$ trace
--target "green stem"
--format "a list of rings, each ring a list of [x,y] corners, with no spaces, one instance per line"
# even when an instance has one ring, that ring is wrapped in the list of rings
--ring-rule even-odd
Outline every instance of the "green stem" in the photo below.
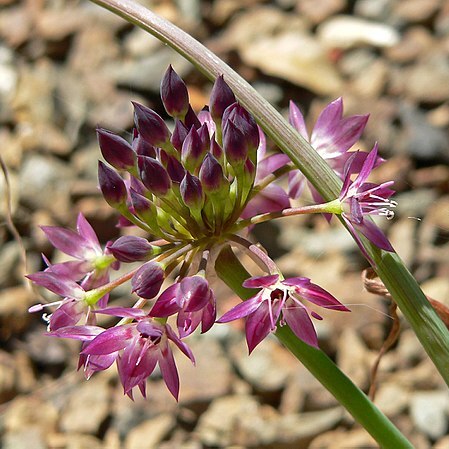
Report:
[[[340,370],[324,352],[308,345],[297,338],[287,325],[278,328],[275,336],[287,347],[322,384],[371,435],[377,441],[381,448],[394,449],[413,448],[412,444],[404,436],[393,424],[345,374]],[[223,249],[216,261],[216,270],[221,279],[244,300],[253,296],[257,290],[247,289],[242,286],[243,281],[249,277],[249,273],[240,263],[230,248]]]

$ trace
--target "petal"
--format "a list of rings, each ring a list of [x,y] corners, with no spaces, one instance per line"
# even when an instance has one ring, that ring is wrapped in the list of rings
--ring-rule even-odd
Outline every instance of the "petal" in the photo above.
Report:
[[[96,250],[101,254],[101,247],[97,236],[94,230],[90,224],[86,219],[82,213],[79,213],[77,220],[77,230],[80,236],[84,238],[86,242],[90,243],[90,247],[94,250]]]
[[[167,288],[159,297],[153,306],[149,314],[150,316],[155,317],[167,317],[176,313],[181,309],[176,299],[178,294],[179,287],[179,283],[176,283]]]
[[[82,354],[94,354],[99,355],[112,353],[124,348],[129,344],[129,340],[134,336],[134,325],[122,325],[117,327],[109,328],[94,338],[87,348],[83,349]]]
[[[94,339],[97,335],[101,334],[104,330],[103,328],[96,326],[70,326],[62,328],[53,331],[48,333],[47,335],[54,336],[61,338],[69,338],[84,341],[90,341]]]
[[[227,312],[220,318],[216,321],[219,323],[223,323],[228,322],[245,317],[253,313],[262,305],[263,301],[260,294],[257,294],[256,296],[239,304]]]
[[[252,314],[247,318],[246,327],[246,337],[249,353],[251,353],[258,344],[273,330],[271,323],[270,312],[268,304],[265,300],[258,309]],[[279,315],[277,315],[273,321],[276,323]]]
[[[311,135],[311,140],[312,146],[316,149],[329,140],[329,136],[334,134],[338,129],[339,123],[342,117],[343,107],[343,103],[341,97],[335,100],[326,106],[320,114],[317,120]]]
[[[166,333],[168,338],[175,343],[178,348],[191,360],[194,365],[195,363],[195,359],[193,354],[190,348],[185,343],[181,341],[179,337],[178,337],[170,326],[166,324],[165,327]]]
[[[390,252],[394,252],[394,249],[389,241],[385,235],[372,221],[368,219],[364,219],[361,225],[353,225],[358,230],[368,239],[375,245],[380,248]]]
[[[368,155],[365,160],[358,176],[350,188],[358,190],[362,184],[366,182],[367,179],[374,167],[376,163],[378,156],[377,157],[378,151],[378,147],[377,142],[371,151]]]
[[[86,247],[87,243],[85,238],[81,236],[76,232],[72,230],[54,226],[42,226],[41,229],[42,229],[53,246],[65,253],[79,259],[84,259],[85,257]]]
[[[303,138],[309,141],[309,137],[305,123],[304,117],[300,110],[293,101],[290,101],[289,106],[289,121],[292,126],[303,136]]]
[[[247,288],[266,288],[276,284],[279,278],[279,275],[275,274],[277,275],[260,276],[252,277],[244,281],[242,285],[243,286]]]
[[[283,316],[285,320],[297,337],[309,345],[318,348],[318,342],[315,329],[305,307],[300,304],[290,300],[288,303],[288,307],[283,307]]]
[[[179,390],[179,378],[178,373],[172,351],[167,344],[160,352],[158,361],[162,376],[169,390],[176,400],[178,400]]]
[[[96,313],[104,314],[118,317],[139,319],[138,318],[146,317],[146,313],[141,309],[135,308],[113,307],[104,309],[100,309],[93,311]]]
[[[314,284],[309,281],[306,285],[303,285],[295,289],[297,294],[301,297],[319,306],[330,309],[334,310],[345,311],[350,311],[342,304],[332,295],[327,291],[318,285]]]
[[[83,315],[87,312],[87,308],[84,303],[79,301],[73,300],[65,301],[61,306],[57,308],[55,312],[51,314],[49,324],[50,331],[55,331],[55,330],[69,326],[73,326],[79,322]]]

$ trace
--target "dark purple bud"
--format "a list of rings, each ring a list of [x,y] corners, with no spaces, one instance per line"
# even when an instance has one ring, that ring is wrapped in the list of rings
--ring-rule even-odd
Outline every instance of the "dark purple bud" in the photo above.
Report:
[[[129,263],[147,260],[152,255],[153,251],[152,245],[144,238],[133,236],[123,236],[118,238],[115,242],[106,246],[116,259],[122,262]]]
[[[170,141],[170,133],[163,119],[154,111],[138,103],[133,102],[135,123],[140,136],[150,144],[156,147],[161,147]]]
[[[142,137],[137,131],[135,128],[135,135],[133,139],[132,146],[137,155],[153,157],[156,157],[156,151],[155,147],[151,145],[144,139]]]
[[[135,166],[136,156],[130,144],[123,138],[107,130],[101,128],[97,128],[97,135],[101,151],[103,156],[107,162],[117,169],[122,170],[127,170]]]
[[[192,126],[190,130],[183,143],[181,154],[181,160],[184,167],[188,170],[192,172],[200,165],[208,149],[209,144],[205,145],[198,133],[196,129]]]
[[[196,176],[192,175],[187,170],[184,177],[180,185],[180,190],[181,196],[185,204],[190,208],[194,209],[199,210],[203,207],[204,203],[204,195],[200,180]]]
[[[186,115],[184,119],[184,123],[187,128],[189,129],[193,126],[197,129],[201,127],[201,123],[190,105],[189,106],[189,107]]]
[[[246,160],[248,155],[248,148],[246,140],[244,136],[240,130],[235,126],[233,122],[228,120],[224,129],[223,140],[223,149],[226,156],[227,162],[234,166],[242,165]]]
[[[171,139],[171,142],[175,149],[176,149],[180,152],[182,148],[182,145],[189,131],[189,130],[184,123],[179,120],[175,119],[175,125]]]
[[[203,123],[201,127],[197,130],[199,137],[206,152],[209,149],[210,145],[210,139],[209,130],[207,124]]]
[[[167,112],[170,116],[184,118],[189,106],[189,97],[186,85],[170,65],[167,70],[162,80],[161,87],[161,98]]]
[[[150,222],[154,220],[156,216],[157,212],[156,206],[152,202],[142,195],[134,190],[130,189],[131,204],[135,214],[145,222]]]
[[[165,196],[168,192],[171,186],[171,182],[167,172],[160,162],[154,158],[143,156],[138,156],[138,166],[141,179],[146,188],[153,194],[157,196]]]
[[[257,150],[260,138],[257,125],[253,117],[239,103],[234,103],[226,109],[223,115],[223,133],[228,122],[232,122],[242,133],[250,150]]]
[[[132,291],[142,298],[151,299],[155,297],[159,292],[164,280],[164,271],[159,263],[151,261],[142,265],[133,277],[131,281]]]
[[[182,165],[176,158],[172,156],[168,156],[167,164],[166,165],[166,169],[172,181],[173,182],[178,184],[181,183],[181,182],[184,177],[186,171]]]
[[[223,170],[220,164],[216,158],[211,154],[207,153],[204,159],[199,172],[199,178],[201,182],[203,188],[205,192],[213,193],[219,191],[226,184],[226,180],[223,174]]]
[[[127,196],[127,192],[125,184],[121,177],[112,169],[105,165],[103,162],[99,161],[98,171],[98,175],[100,188],[105,199],[107,203],[113,207],[117,207],[126,204]]]
[[[210,112],[212,116],[217,122],[221,120],[224,112],[229,105],[233,104],[236,100],[234,94],[230,88],[224,80],[223,76],[221,75],[217,77],[211,92],[209,106]]]
[[[178,305],[183,308],[187,312],[192,312],[200,310],[204,308],[210,300],[211,292],[207,280],[201,276],[196,275],[194,276],[184,278],[180,283],[179,293],[176,298]]]
[[[220,161],[223,157],[223,151],[219,144],[218,144],[213,136],[210,142],[210,151],[213,156],[218,160]]]

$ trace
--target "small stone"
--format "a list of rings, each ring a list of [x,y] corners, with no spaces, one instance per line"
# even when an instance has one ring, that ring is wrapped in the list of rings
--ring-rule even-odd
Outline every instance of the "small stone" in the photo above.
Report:
[[[87,381],[80,384],[75,394],[71,396],[62,413],[60,427],[64,432],[83,433],[97,433],[101,425],[106,418],[109,412],[109,390],[106,378],[100,374]]]
[[[388,18],[391,13],[393,4],[395,0],[378,0],[374,1],[370,0],[358,0],[354,6],[354,11],[356,16],[361,16],[370,19],[376,20],[383,21]]]
[[[390,418],[394,418],[405,410],[408,405],[410,397],[410,393],[400,386],[394,383],[380,383],[377,389],[375,399],[375,403],[383,413],[384,413]]]
[[[434,41],[432,35],[429,30],[421,26],[414,26],[405,31],[400,41],[395,45],[385,50],[385,54],[390,60],[401,63],[415,62],[418,58],[425,55],[434,44]]]
[[[370,363],[372,358],[367,348],[361,339],[353,329],[347,328],[342,333],[339,339],[337,357],[337,364],[348,377],[350,377],[357,386],[362,389],[366,389],[369,384],[369,374],[371,366]]]
[[[445,391],[429,391],[425,392],[416,392],[411,396],[410,411],[412,419],[419,430],[435,440],[441,437],[446,433],[448,426],[449,394]]]
[[[387,64],[381,59],[377,59],[369,68],[368,70],[361,71],[357,76],[352,79],[351,86],[358,95],[365,97],[378,98],[383,92],[388,79],[388,75],[389,69]]]
[[[449,306],[449,279],[442,277],[435,277],[428,280],[421,284],[421,287],[425,294],[434,299],[439,301],[448,306]]]
[[[297,3],[297,8],[298,12],[306,17],[314,24],[320,23],[327,18],[335,14],[344,10],[347,5],[346,0],[304,0]]]
[[[274,36],[262,37],[258,40],[245,46],[240,52],[241,56],[245,63],[258,68],[266,74],[284,79],[322,95],[335,95],[342,89],[342,81],[334,66],[328,58],[325,49],[311,36],[300,31],[283,31]],[[274,59],[277,63],[273,64]]]
[[[416,244],[415,240],[416,236],[416,230],[417,222],[409,217],[406,217],[395,220],[389,228],[389,239],[398,255],[399,255],[406,266],[411,266],[416,253]]]
[[[2,449],[16,449],[20,448],[35,449],[47,449],[47,446],[43,437],[42,432],[39,428],[31,427],[29,429],[25,429],[19,432],[15,433],[6,433],[2,441]]]
[[[394,212],[400,217],[412,217],[420,219],[424,218],[427,214],[430,207],[435,202],[437,197],[436,192],[430,189],[422,189],[424,188],[398,193],[395,197],[395,201],[397,201],[398,205]]]
[[[402,0],[396,4],[393,10],[393,15],[399,18],[408,23],[413,22],[424,22],[428,20],[435,15],[441,4],[441,0]]]
[[[447,213],[449,206],[449,195],[444,195],[433,202],[430,206],[427,213],[425,218],[425,222],[430,224],[435,227],[441,229],[449,229],[449,217]]]
[[[67,211],[72,170],[69,167],[56,159],[55,158],[33,154],[25,160],[19,175],[19,180],[21,188],[21,199],[28,205],[33,208],[43,208],[52,211],[58,216],[64,216]],[[39,191],[39,195],[35,194]]]
[[[31,315],[24,312],[31,304],[34,299],[34,296],[29,289],[23,286],[14,286],[16,287],[4,288],[0,291],[0,337],[5,341],[9,339],[13,335],[24,331],[31,321]],[[12,273],[9,269],[2,270],[2,263],[0,262],[0,273]],[[0,251],[0,261],[1,259],[4,251]],[[15,263],[13,266],[16,267]]]
[[[170,414],[164,414],[148,420],[130,430],[126,438],[124,447],[127,449],[157,449],[164,438],[174,429],[176,422],[175,417]]]
[[[187,357],[181,356],[177,358],[177,364],[181,381],[181,386],[179,402],[184,405],[195,403],[206,403],[211,401],[215,397],[223,396],[229,394],[233,377],[230,363],[220,346],[216,340],[205,335],[200,338],[190,341],[189,345],[195,355],[196,361],[195,367]]]
[[[375,440],[363,429],[354,429],[349,431],[345,429],[337,429],[320,435],[314,439],[308,448],[311,449],[319,449],[328,448],[337,449],[360,448],[377,448],[378,446]]]
[[[296,361],[293,356],[273,339],[267,339],[258,346],[249,357],[246,342],[241,341],[231,347],[230,353],[241,375],[246,380],[258,390],[264,392],[271,392],[281,390],[289,377],[295,369]]]
[[[345,49],[361,45],[365,45],[383,48],[392,46],[398,43],[400,38],[398,32],[392,27],[386,24],[378,23],[355,17],[342,15],[333,17],[322,23],[317,30],[317,34],[320,42],[327,48],[340,48]]]

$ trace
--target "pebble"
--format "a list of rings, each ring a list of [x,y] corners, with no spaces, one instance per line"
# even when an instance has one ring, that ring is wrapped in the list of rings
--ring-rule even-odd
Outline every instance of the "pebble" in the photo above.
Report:
[[[297,2],[296,9],[299,14],[303,15],[309,19],[313,24],[317,24],[328,18],[328,17],[340,12],[346,8],[347,4],[347,0],[305,0]]]
[[[383,382],[379,384],[376,392],[375,403],[384,414],[391,419],[397,416],[405,410],[409,403],[410,399],[410,393],[401,386],[394,383],[387,382]]]
[[[78,388],[76,395],[72,395],[63,410],[61,416],[60,427],[63,432],[83,433],[96,433],[108,415],[109,413],[110,392],[105,377],[100,374],[95,376],[88,381],[82,382]]]
[[[390,47],[397,44],[400,39],[399,33],[392,27],[382,23],[378,23],[355,17],[342,15],[332,17],[318,26],[317,35],[320,42],[327,48],[340,48],[345,49],[358,46],[365,45],[383,48]]]
[[[152,419],[150,419],[135,427],[130,430],[125,440],[124,449],[157,449],[164,438],[174,429],[176,423],[174,415],[169,414],[163,414]]]
[[[7,433],[4,437],[2,443],[2,449],[16,449],[20,448],[35,449],[47,449],[48,446],[46,444],[44,438],[40,429],[33,427],[21,431],[16,433]]]
[[[402,0],[397,2],[393,9],[393,15],[397,16],[400,19],[408,23],[419,22],[423,22],[427,21],[433,17],[439,9],[441,4],[441,0]]]
[[[420,391],[411,395],[410,409],[412,420],[419,430],[434,440],[444,436],[448,428],[449,394],[445,391]]]
[[[342,80],[335,67],[328,58],[325,49],[311,36],[300,31],[283,31],[274,36],[262,37],[253,43],[249,43],[239,51],[244,62],[259,69],[268,75],[277,77],[306,88],[318,94],[325,95],[336,95],[342,89]],[[273,60],[278,62],[272,65]]]

